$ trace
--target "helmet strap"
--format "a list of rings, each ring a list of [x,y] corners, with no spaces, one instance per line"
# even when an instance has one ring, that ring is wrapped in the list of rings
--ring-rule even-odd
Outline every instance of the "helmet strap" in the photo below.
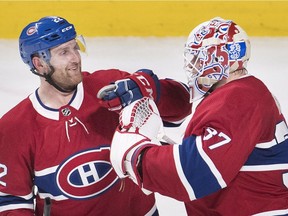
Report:
[[[34,68],[31,69],[31,72],[36,75],[42,77],[44,77],[47,82],[54,87],[59,91],[61,92],[68,93],[74,91],[76,89],[76,85],[74,89],[70,90],[63,89],[63,88],[56,84],[54,80],[53,81],[52,76],[55,70],[54,69],[51,65],[50,68],[51,69],[49,73],[46,73],[42,74],[38,73],[36,69]]]

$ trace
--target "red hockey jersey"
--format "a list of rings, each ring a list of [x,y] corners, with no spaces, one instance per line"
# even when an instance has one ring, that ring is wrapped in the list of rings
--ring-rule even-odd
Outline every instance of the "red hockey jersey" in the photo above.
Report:
[[[142,162],[143,182],[144,188],[184,201],[188,215],[206,216],[211,215],[233,216],[264,215],[288,215],[288,127],[275,99],[262,82],[252,75],[230,82],[214,91],[201,102],[196,109],[194,114],[186,129],[185,136],[181,145],[154,147],[148,149],[144,155]]]
[[[128,178],[121,182],[113,170],[109,161],[110,145],[114,131],[118,124],[118,114],[101,107],[96,96],[99,89],[115,80],[124,78],[130,74],[117,70],[102,70],[91,74],[83,73],[83,82],[79,84],[75,93],[69,104],[58,109],[51,109],[42,103],[38,95],[37,90],[1,118],[0,123],[0,215],[5,215],[13,212],[13,215],[33,215],[34,209],[36,215],[43,215],[44,198],[50,197],[52,202],[51,215],[66,216],[78,216],[83,215],[88,216],[105,215],[109,216],[118,215],[124,216],[147,215],[157,215],[154,194],[147,196]],[[191,107],[189,103],[189,92],[180,84],[171,80],[161,80],[161,91],[164,97],[160,97],[159,106],[165,120],[172,122],[180,120],[190,113]],[[36,208],[34,204],[34,185],[37,185]],[[181,104],[181,108],[174,108],[175,100]]]

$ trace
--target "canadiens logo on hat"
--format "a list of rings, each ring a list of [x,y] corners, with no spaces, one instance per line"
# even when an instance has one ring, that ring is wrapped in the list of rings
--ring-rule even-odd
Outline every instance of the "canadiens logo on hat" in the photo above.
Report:
[[[26,32],[28,36],[29,36],[33,35],[36,31],[36,27],[34,26],[30,26],[32,27],[28,28]]]

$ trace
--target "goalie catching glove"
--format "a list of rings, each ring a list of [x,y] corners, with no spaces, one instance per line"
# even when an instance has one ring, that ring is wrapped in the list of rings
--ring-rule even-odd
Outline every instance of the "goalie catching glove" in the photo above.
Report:
[[[148,97],[152,99],[156,102],[159,98],[160,93],[160,83],[158,77],[151,70],[145,69],[141,69],[127,77],[126,79],[119,80],[115,82],[100,89],[97,95],[98,99],[102,99],[101,104],[109,110],[112,111],[118,111],[130,104],[134,101],[139,99],[143,97]]]
[[[132,179],[137,185],[141,186],[141,179],[138,172],[137,167],[141,156],[141,152],[146,148],[151,146],[160,145],[158,134],[163,126],[163,124],[157,108],[153,100],[146,97],[142,98],[142,99],[135,101],[130,105],[126,107],[121,111],[120,116],[120,123],[119,127],[115,131],[111,146],[110,159],[112,165],[115,171],[120,178],[124,178],[128,177]]]

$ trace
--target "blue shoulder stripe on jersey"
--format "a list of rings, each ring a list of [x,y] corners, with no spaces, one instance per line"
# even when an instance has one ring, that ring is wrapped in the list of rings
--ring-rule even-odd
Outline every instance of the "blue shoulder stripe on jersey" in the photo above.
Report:
[[[216,178],[211,171],[211,170],[207,164],[201,156],[196,146],[196,136],[191,136],[183,140],[183,144],[179,146],[180,159],[183,171],[187,180],[193,189],[195,194],[196,198],[200,198],[210,194],[217,191],[221,189],[221,187]]]
[[[57,185],[55,181],[56,177],[55,178],[56,173],[55,172],[42,176],[35,176],[35,185],[37,186],[40,193],[49,193],[54,196],[57,196],[62,195],[61,191],[59,190]]]
[[[9,195],[5,195],[7,196],[0,196],[0,206],[12,205],[23,204],[33,204],[33,197],[29,199],[28,200],[21,197]]]
[[[282,164],[288,164],[288,156],[287,158],[288,152],[288,139],[287,139],[282,142],[269,148],[256,148],[253,150],[245,164],[246,165],[263,165]]]

